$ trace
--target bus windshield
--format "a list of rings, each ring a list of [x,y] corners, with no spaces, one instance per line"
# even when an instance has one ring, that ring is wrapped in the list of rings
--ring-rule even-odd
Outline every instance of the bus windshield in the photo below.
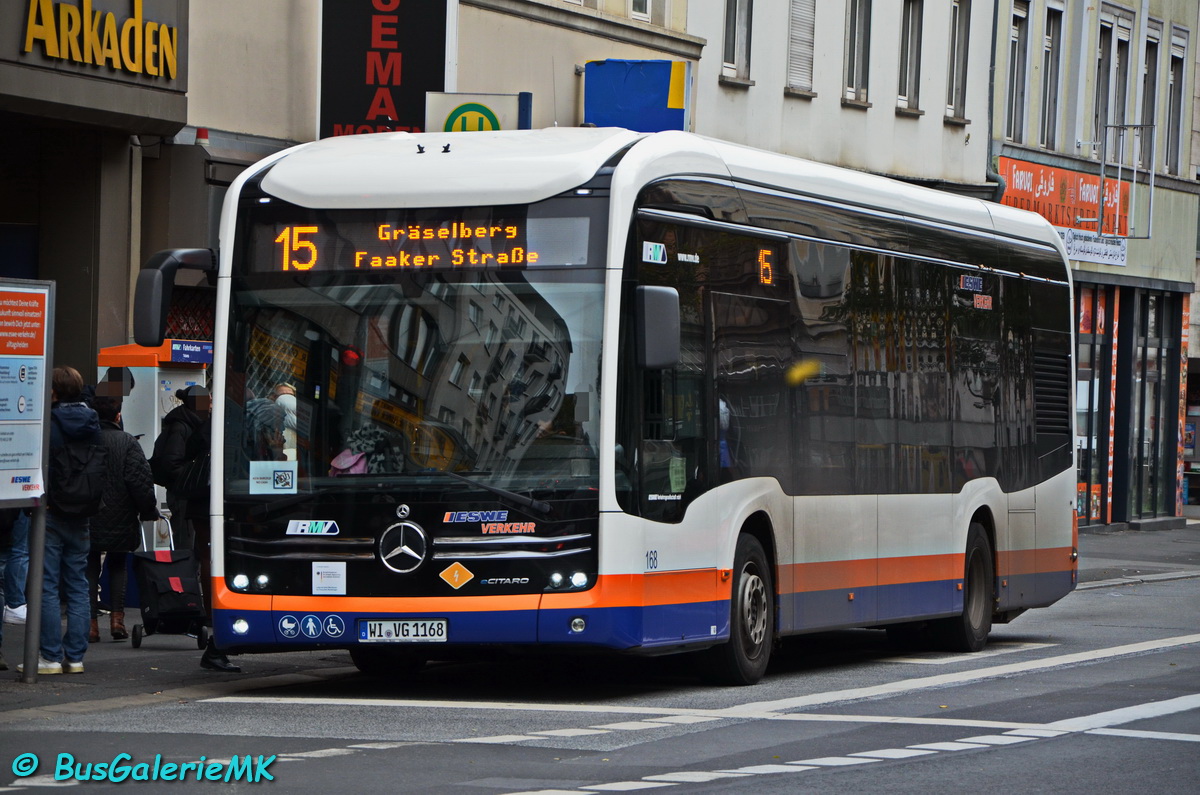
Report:
[[[549,499],[596,488],[603,270],[596,267],[533,269],[410,269],[391,271],[284,271],[248,266],[232,281],[224,435],[226,496],[352,491],[382,482],[407,487],[463,488],[468,483]]]

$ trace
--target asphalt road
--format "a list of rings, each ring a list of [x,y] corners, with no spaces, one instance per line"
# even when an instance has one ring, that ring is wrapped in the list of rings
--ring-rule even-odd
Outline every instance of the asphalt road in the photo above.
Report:
[[[84,675],[47,677],[32,686],[0,674],[0,790],[64,784],[90,790],[161,785],[131,779],[164,764],[205,762],[209,773],[248,775],[263,770],[288,792],[604,792],[655,789],[694,792],[886,791],[890,792],[1039,791],[1106,793],[1153,787],[1155,792],[1195,792],[1200,763],[1200,525],[1176,531],[1081,535],[1081,587],[1057,605],[995,628],[988,650],[971,656],[895,649],[879,631],[853,630],[789,640],[776,656],[766,679],[751,689],[703,686],[684,659],[525,657],[433,665],[405,681],[385,682],[356,674],[344,652],[242,657],[243,674],[221,675],[198,669],[199,652],[187,638],[151,635],[137,651],[126,642],[93,644]],[[123,782],[54,780],[92,775],[118,755],[132,778]],[[20,638],[11,626],[5,628],[4,657],[20,660]],[[190,768],[184,790],[230,785],[199,782]],[[39,764],[29,777],[15,774],[33,759]]]

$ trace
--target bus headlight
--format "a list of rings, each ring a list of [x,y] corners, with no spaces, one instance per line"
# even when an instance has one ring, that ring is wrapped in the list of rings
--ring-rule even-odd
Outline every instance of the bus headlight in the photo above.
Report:
[[[580,633],[584,631],[586,627],[586,621],[581,617],[576,617],[571,620],[570,624],[570,628],[573,633]]]
[[[237,574],[232,579],[232,587],[241,591],[248,589],[250,582],[248,576],[244,574]]]
[[[232,629],[235,634],[240,635],[246,635],[249,630],[249,624],[244,618],[237,618],[232,624]]]
[[[563,575],[559,572],[555,572],[550,575],[550,583],[551,587],[556,588],[561,587],[564,581]]]
[[[269,577],[265,574],[261,574],[256,577],[255,584],[258,590],[264,591],[268,588],[269,582]]]
[[[582,572],[576,572],[571,575],[571,586],[578,588],[583,588],[587,586],[588,582],[588,577],[586,573]]]

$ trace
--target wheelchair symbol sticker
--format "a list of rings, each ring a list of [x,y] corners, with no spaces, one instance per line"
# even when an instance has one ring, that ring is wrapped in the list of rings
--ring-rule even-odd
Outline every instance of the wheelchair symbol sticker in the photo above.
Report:
[[[329,615],[325,620],[323,628],[325,633],[332,638],[340,637],[344,633],[345,627],[343,620],[339,616],[333,615]]]

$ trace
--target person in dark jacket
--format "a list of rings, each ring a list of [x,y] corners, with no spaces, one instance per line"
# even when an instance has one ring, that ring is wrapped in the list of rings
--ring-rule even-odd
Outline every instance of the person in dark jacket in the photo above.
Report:
[[[160,434],[155,443],[151,464],[155,482],[166,487],[168,507],[171,511],[176,547],[185,549],[194,547],[195,535],[193,524],[207,523],[208,501],[180,493],[175,487],[181,477],[192,462],[208,450],[210,441],[211,394],[204,386],[193,385],[177,391],[176,396],[181,402],[163,418]]]
[[[211,581],[210,522],[207,489],[204,494],[190,495],[182,493],[175,488],[192,463],[208,453],[210,446],[211,393],[203,386],[193,385],[175,393],[182,403],[164,416],[160,433],[155,443],[152,467],[155,482],[166,486],[168,507],[171,511],[176,548],[193,549],[199,561],[207,612],[211,621]],[[200,661],[201,668],[226,672],[240,672],[240,668],[229,661],[226,655],[218,650],[211,637]]]
[[[138,546],[140,539],[140,521],[149,521],[158,518],[157,502],[149,464],[137,440],[121,428],[121,397],[98,395],[92,401],[100,420],[102,445],[108,450],[107,468],[102,509],[91,520],[91,550],[88,557],[88,576],[91,599],[91,620],[89,642],[99,641],[99,609],[98,586],[103,554],[108,563],[110,591],[110,633],[113,640],[124,640],[129,636],[123,622],[127,577],[127,554]]]
[[[90,542],[89,518],[56,514],[52,493],[48,498],[45,525],[43,579],[38,674],[84,673],[83,659],[88,647],[89,605],[86,569]],[[82,402],[83,379],[78,371],[70,367],[59,367],[53,369],[51,387],[52,404],[49,448],[52,453],[72,441],[97,445],[101,443],[99,420],[95,411]],[[60,581],[67,610],[67,626],[64,634],[60,618]]]

